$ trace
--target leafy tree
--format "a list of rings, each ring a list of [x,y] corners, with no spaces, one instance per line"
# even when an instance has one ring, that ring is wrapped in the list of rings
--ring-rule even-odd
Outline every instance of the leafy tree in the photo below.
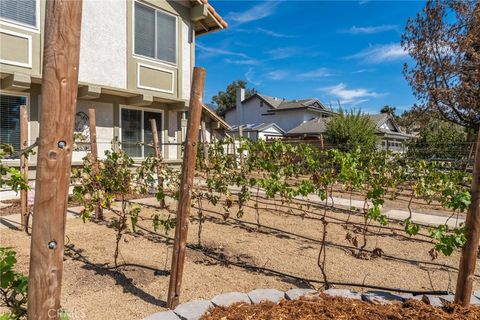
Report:
[[[421,103],[420,108],[440,114],[445,120],[467,127],[478,129],[480,125],[480,83],[480,21],[480,5],[478,1],[449,0],[443,1],[429,0],[421,13],[414,18],[408,20],[401,44],[413,59],[413,64],[404,64],[404,75],[412,88],[415,95]]]
[[[453,159],[458,159],[463,157],[468,150],[466,147],[466,141],[467,135],[464,128],[458,125],[440,120],[433,121],[430,121],[428,125],[420,129],[420,137],[411,143],[408,150],[408,155],[413,157],[422,158]]]
[[[345,151],[350,151],[359,148],[372,149],[376,146],[378,139],[376,135],[376,129],[375,125],[368,116],[359,111],[351,110],[349,113],[340,108],[338,115],[334,116],[327,124],[325,135],[327,142],[338,147],[338,149]]]
[[[223,115],[227,110],[235,108],[236,100],[236,88],[242,88],[246,89],[245,92],[245,98],[252,96],[257,93],[256,88],[247,89],[247,82],[243,80],[237,80],[230,83],[227,87],[226,91],[219,91],[218,94],[212,97],[212,103],[216,104],[218,107],[216,111],[218,115]]]
[[[389,114],[394,117],[397,118],[396,113],[396,108],[388,105],[385,105],[380,111],[380,113],[385,114]]]

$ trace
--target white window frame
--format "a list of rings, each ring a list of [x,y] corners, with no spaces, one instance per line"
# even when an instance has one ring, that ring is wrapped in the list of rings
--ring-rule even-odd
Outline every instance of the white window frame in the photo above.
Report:
[[[30,141],[32,141],[31,137],[31,122],[30,117],[31,119],[30,108],[30,94],[28,93],[21,93],[13,91],[1,90],[0,89],[0,94],[2,95],[6,95],[18,97],[24,97],[26,98],[26,102],[28,118],[28,135],[27,139],[30,145]],[[18,164],[19,159],[18,158],[16,159],[4,159],[0,161],[8,165],[14,165]]]
[[[0,33],[8,34],[14,36],[21,38],[26,39],[28,43],[28,62],[24,63],[16,61],[3,59],[0,59],[0,63],[16,66],[28,68],[32,69],[32,49],[33,45],[32,40],[32,36],[30,35],[17,32],[1,28],[1,23],[0,25]]]
[[[179,44],[178,37],[178,16],[147,3],[140,1],[132,1],[132,56],[143,60],[150,61],[158,63],[165,64],[168,66],[178,66],[178,48]],[[169,15],[175,18],[175,62],[171,62],[164,60],[150,57],[135,53],[135,4],[138,3],[147,7],[152,8],[155,12],[155,55],[157,50],[157,11],[161,12],[161,13]]]
[[[164,141],[163,137],[165,128],[165,114],[164,110],[159,109],[147,108],[133,106],[121,105],[119,113],[119,136],[120,148],[122,143],[122,109],[133,110],[141,111],[141,137],[143,144],[151,142],[144,142],[144,112],[147,111],[147,112],[160,113],[162,116],[161,125],[162,127],[159,133],[158,131],[160,142],[163,145]],[[145,159],[145,146],[142,147],[142,157],[131,157],[135,160]],[[164,159],[164,152],[165,147],[161,145],[161,155]]]
[[[10,19],[2,17],[0,17],[0,25],[3,25],[18,28],[24,30],[33,32],[38,33],[40,33],[40,0],[35,0],[36,2],[36,21],[35,26],[30,25]]]

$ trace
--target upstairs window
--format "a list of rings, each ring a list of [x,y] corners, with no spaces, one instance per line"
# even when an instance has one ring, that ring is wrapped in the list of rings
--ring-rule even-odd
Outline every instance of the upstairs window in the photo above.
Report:
[[[0,18],[6,20],[10,21],[31,27],[37,27],[37,0],[0,0]]]
[[[134,52],[139,55],[172,63],[176,63],[176,17],[137,2],[135,2],[134,43]]]

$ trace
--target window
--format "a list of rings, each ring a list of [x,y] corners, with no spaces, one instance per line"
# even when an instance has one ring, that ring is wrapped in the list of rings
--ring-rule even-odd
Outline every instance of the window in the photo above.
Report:
[[[135,109],[122,108],[121,113],[121,140],[122,149],[130,156],[134,158],[142,158],[155,153],[153,147],[145,146],[145,144],[152,144],[152,133],[150,119],[155,119],[159,138],[159,143],[162,144],[162,113],[158,112],[153,112]]]
[[[140,55],[172,63],[176,63],[176,17],[137,2],[135,2],[134,45],[134,53]]]
[[[0,144],[9,144],[13,146],[16,150],[20,149],[20,106],[26,104],[26,97],[5,95],[1,94],[0,97]]]
[[[0,0],[0,18],[8,20],[25,25],[32,27],[37,27],[37,0],[24,0],[20,1],[16,0]]]

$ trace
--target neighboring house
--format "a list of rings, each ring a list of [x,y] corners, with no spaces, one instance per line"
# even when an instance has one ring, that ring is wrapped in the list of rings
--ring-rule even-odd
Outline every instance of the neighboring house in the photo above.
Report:
[[[367,115],[374,124],[375,124],[379,138],[378,149],[387,150],[398,152],[406,152],[406,144],[413,136],[402,132],[395,120],[390,114],[374,114],[372,115]],[[328,122],[333,118],[321,118],[319,117],[303,123],[287,132],[286,136],[291,138],[310,139],[319,137],[326,132]]]
[[[226,110],[224,115],[225,119],[230,125],[235,126],[249,124],[253,126],[264,124],[274,124],[279,127],[284,131],[288,131],[296,127],[300,124],[318,117],[327,117],[331,115],[332,111],[328,110],[317,98],[297,100],[290,100],[267,96],[257,93],[250,97],[245,99],[245,89],[237,89],[236,96],[236,107],[231,109]]]
[[[261,140],[266,140],[269,138],[281,137],[285,134],[284,130],[274,123],[263,123],[259,124],[244,124],[240,126],[233,126],[228,134],[236,140],[239,136],[239,127],[243,128],[242,129],[242,137],[250,139],[254,141]]]
[[[100,157],[112,147],[111,141],[117,137],[126,152],[138,161],[153,152],[153,148],[142,145],[151,143],[150,119],[156,119],[164,157],[167,162],[179,162],[181,157],[181,142],[185,139],[186,114],[188,110],[192,72],[195,62],[195,46],[196,36],[226,28],[227,24],[206,0],[171,1],[161,0],[104,0],[100,1],[83,1],[77,112],[75,122],[76,137],[88,134],[88,108],[96,109],[97,138]],[[29,140],[32,144],[38,136],[39,126],[39,111],[41,100],[42,63],[45,10],[45,0],[0,1],[0,3],[0,74],[1,78],[0,97],[0,144],[11,144],[18,150],[20,137],[19,122],[19,105],[27,105],[29,116]],[[211,111],[204,109],[203,118],[210,133],[218,134],[231,128]],[[73,154],[73,164],[79,164],[86,151],[76,150]],[[30,158],[30,166],[34,168],[36,160],[34,156]]]

